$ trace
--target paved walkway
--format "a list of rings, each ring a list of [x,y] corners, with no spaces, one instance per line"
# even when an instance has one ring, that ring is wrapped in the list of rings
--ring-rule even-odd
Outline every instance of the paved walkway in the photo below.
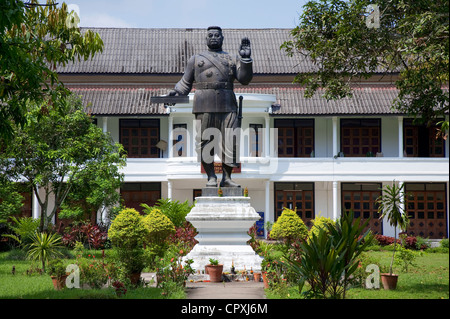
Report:
[[[186,286],[187,288],[187,299],[265,299],[264,284],[261,282],[247,281],[249,282],[241,281],[236,281],[232,282],[222,282],[218,283],[214,282],[187,282]]]
[[[187,299],[265,299],[264,285],[263,282],[248,281],[216,282],[200,282],[202,281],[192,282],[186,282]],[[155,273],[142,273],[141,277],[145,282],[150,283],[150,286],[156,286],[156,278]]]

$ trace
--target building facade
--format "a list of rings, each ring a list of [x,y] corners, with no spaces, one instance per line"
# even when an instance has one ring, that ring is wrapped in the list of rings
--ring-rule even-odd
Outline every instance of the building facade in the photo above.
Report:
[[[335,101],[327,101],[318,94],[310,98],[304,98],[304,88],[291,82],[297,73],[314,71],[314,65],[298,56],[287,57],[279,46],[289,38],[289,29],[224,29],[224,51],[237,52],[241,38],[246,36],[251,40],[254,65],[254,78],[248,86],[235,85],[236,96],[243,96],[243,114],[241,142],[241,167],[233,173],[233,179],[248,189],[253,207],[262,215],[264,221],[276,221],[284,207],[294,209],[308,226],[317,215],[337,219],[343,211],[350,209],[363,219],[370,219],[370,228],[377,233],[393,237],[394,231],[386,221],[379,220],[375,201],[385,184],[403,183],[408,197],[407,209],[411,222],[408,233],[430,239],[449,238],[448,199],[449,143],[441,138],[436,139],[436,129],[413,124],[412,119],[392,109],[392,103],[398,93],[393,83],[397,74],[379,74],[363,82],[354,83],[354,97]],[[58,69],[61,79],[69,89],[81,96],[88,112],[95,116],[97,125],[125,147],[128,154],[124,183],[120,191],[126,206],[140,209],[140,203],[153,204],[160,198],[194,202],[207,181],[195,154],[195,121],[192,112],[193,92],[188,103],[169,106],[150,104],[150,96],[167,94],[181,77],[187,61],[192,55],[205,49],[205,29],[116,29],[100,28],[91,30],[101,33],[105,50],[91,61],[74,63]],[[33,215],[39,214],[37,205],[32,205]]]

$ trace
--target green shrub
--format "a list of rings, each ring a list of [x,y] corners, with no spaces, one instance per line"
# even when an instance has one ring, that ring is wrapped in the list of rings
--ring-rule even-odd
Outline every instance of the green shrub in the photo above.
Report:
[[[143,218],[143,223],[145,226],[147,231],[146,238],[147,242],[151,244],[160,244],[166,240],[171,234],[175,232],[175,227],[171,220],[166,216],[157,208],[152,208],[148,207],[143,211],[148,214]]]
[[[108,235],[113,245],[120,248],[134,248],[142,244],[144,239],[147,235],[147,229],[143,222],[142,216],[134,209],[126,208],[119,212],[117,216],[111,224],[111,226],[108,231]]]
[[[407,272],[408,272],[410,266],[414,267],[417,266],[415,262],[416,256],[417,256],[415,252],[402,246],[398,247],[398,252],[395,257],[394,263],[402,267],[402,271]]]
[[[447,248],[448,250],[449,246],[449,240],[448,238],[446,239],[442,239],[440,242],[440,247],[445,248]]]
[[[285,258],[287,267],[297,274],[299,290],[301,292],[306,281],[309,285],[309,289],[304,296],[310,298],[345,298],[346,291],[349,287],[349,284],[361,261],[360,256],[367,247],[372,244],[372,235],[370,231],[362,232],[368,226],[368,221],[363,223],[360,218],[354,218],[353,212],[349,212],[341,215],[340,219],[333,225],[328,225],[326,230],[320,227],[317,235],[313,234],[309,241],[300,243],[300,258]]]
[[[281,215],[273,225],[272,229],[270,234],[272,238],[277,239],[281,239],[285,240],[288,244],[294,240],[299,239],[305,239],[308,235],[308,228],[297,214],[296,212],[286,208],[285,207]]]
[[[317,236],[319,232],[319,229],[323,228],[321,229],[328,230],[327,225],[335,225],[335,221],[330,218],[328,218],[321,216],[319,216],[312,220],[311,221],[313,225],[310,230],[309,232],[309,236],[307,237],[311,238],[313,234]]]
[[[21,217],[17,218],[13,216],[9,218],[13,221],[9,224],[9,228],[15,233],[15,235],[11,234],[5,234],[1,236],[6,237],[13,239],[18,242],[21,247],[23,247],[31,243],[34,235],[38,228],[40,223],[40,219],[35,219],[31,217]]]

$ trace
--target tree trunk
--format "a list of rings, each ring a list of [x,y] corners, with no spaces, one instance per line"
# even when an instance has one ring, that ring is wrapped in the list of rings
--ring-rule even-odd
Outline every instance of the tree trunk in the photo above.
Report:
[[[395,256],[397,241],[397,237],[396,228],[394,228],[394,247],[392,256],[389,270],[390,275],[392,275],[393,271],[392,272],[394,258]]]

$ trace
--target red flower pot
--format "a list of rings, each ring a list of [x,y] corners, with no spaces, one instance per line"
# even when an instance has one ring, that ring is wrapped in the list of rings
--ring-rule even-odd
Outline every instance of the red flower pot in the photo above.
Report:
[[[398,276],[397,274],[381,273],[381,279],[383,286],[385,290],[395,290],[397,285],[398,280]]]
[[[221,282],[222,280],[223,264],[218,264],[220,265],[207,265],[207,270],[210,277],[210,281],[213,282]]]

